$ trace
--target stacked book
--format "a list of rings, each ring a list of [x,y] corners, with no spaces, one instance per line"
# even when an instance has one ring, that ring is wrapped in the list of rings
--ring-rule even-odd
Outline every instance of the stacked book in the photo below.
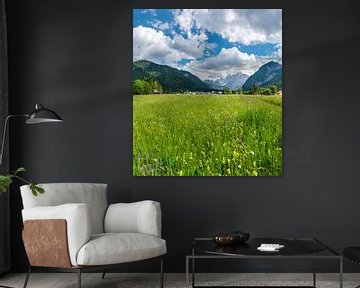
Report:
[[[271,244],[263,243],[258,247],[256,248],[260,251],[271,252],[278,252],[279,250],[280,249],[284,247],[284,245],[276,244]]]

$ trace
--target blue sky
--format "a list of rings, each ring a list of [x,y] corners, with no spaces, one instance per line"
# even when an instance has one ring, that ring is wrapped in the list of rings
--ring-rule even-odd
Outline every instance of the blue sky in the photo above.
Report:
[[[222,78],[232,74],[241,73],[251,75],[262,65],[270,61],[282,62],[282,9],[133,9],[133,61],[144,59],[189,71],[204,80]]]

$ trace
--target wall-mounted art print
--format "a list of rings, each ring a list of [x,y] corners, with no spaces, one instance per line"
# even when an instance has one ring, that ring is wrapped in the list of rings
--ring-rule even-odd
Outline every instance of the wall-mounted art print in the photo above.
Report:
[[[133,176],[282,176],[282,9],[133,9],[133,80],[132,84],[133,102]]]

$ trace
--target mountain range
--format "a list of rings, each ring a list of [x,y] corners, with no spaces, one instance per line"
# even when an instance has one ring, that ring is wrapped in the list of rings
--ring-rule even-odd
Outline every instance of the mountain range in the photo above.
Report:
[[[271,61],[263,65],[252,75],[248,78],[242,87],[243,91],[249,91],[255,85],[259,86],[260,87],[265,87],[271,85],[275,85],[279,88],[281,89],[282,87],[282,65],[273,61]]]
[[[249,77],[249,75],[241,73],[236,73],[238,74],[228,75],[224,78],[222,78],[215,80],[205,80],[204,82],[208,84],[214,89],[222,90],[224,87],[228,87],[232,90],[236,90],[240,88],[242,88],[243,85]]]
[[[188,71],[180,70],[166,65],[162,65],[146,60],[141,60],[133,62],[133,80],[149,77],[153,78],[161,84],[165,93],[192,91],[199,91],[208,92],[214,90],[223,90],[225,86],[235,91],[240,88],[246,91],[250,90],[255,84],[261,87],[265,87],[273,84],[281,88],[282,86],[282,65],[272,61],[261,66],[253,75],[249,76],[240,72],[226,77],[215,80],[202,80]]]
[[[166,65],[162,65],[154,63],[150,61],[144,60],[133,62],[133,80],[140,79],[147,77],[151,77],[158,81],[163,86],[163,91],[167,93],[170,92],[198,91],[210,91],[211,89],[209,85],[196,76],[189,72],[170,67]]]

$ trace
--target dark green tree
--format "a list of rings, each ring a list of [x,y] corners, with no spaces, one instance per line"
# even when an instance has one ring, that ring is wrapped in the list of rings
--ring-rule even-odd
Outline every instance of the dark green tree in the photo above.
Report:
[[[150,90],[149,94],[159,94],[163,93],[163,90],[161,84],[160,85],[159,81],[155,80],[155,78],[151,76],[143,78],[145,79],[143,80],[149,83],[148,84],[150,85]]]
[[[261,88],[261,95],[272,95],[272,92],[270,88]]]
[[[162,94],[163,93],[163,89],[161,85],[158,81],[155,80],[153,83],[153,88],[152,86],[153,90],[153,94],[154,93]]]
[[[142,80],[143,82],[144,89],[143,94],[153,94],[153,91],[152,86],[148,81],[144,80]]]
[[[134,81],[133,82],[133,94],[136,95],[144,94],[144,89],[145,89],[144,85],[143,80],[138,79]]]
[[[255,84],[256,85],[253,85],[250,91],[251,94],[255,95],[259,95],[261,94],[261,90],[259,86]]]
[[[278,93],[278,87],[275,85],[270,85],[269,88],[271,90],[271,94],[274,95]]]
[[[231,94],[231,92],[230,88],[226,87],[223,88],[223,93],[226,94]]]

